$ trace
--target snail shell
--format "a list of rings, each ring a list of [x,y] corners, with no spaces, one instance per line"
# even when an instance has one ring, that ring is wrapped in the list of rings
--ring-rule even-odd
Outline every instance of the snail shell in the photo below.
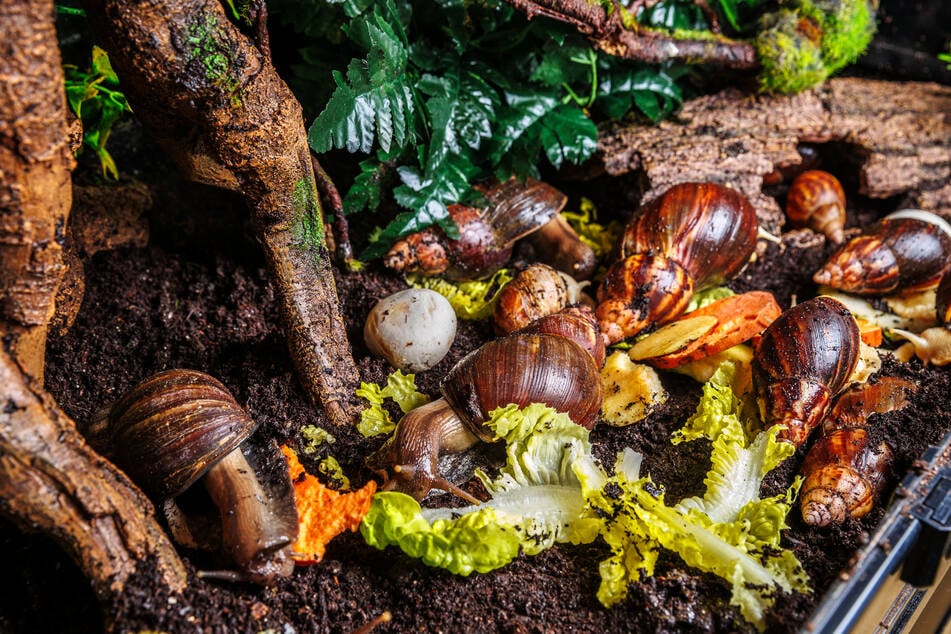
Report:
[[[599,415],[602,397],[599,369],[591,355],[575,342],[564,337],[541,333],[521,333],[490,341],[460,360],[443,381],[441,388],[442,396],[471,432],[484,441],[492,441],[491,433],[482,425],[494,409],[513,403],[521,407],[534,403],[542,403],[560,412],[567,413],[574,422],[588,429],[593,427]]]
[[[780,432],[780,437],[798,446],[803,444],[829,410],[831,400],[845,385],[858,363],[860,343],[858,327],[850,312],[839,301],[820,295],[789,309],[767,327],[762,336],[754,344],[753,376],[766,426],[779,423],[787,427]]]
[[[841,523],[848,517],[860,517],[866,514],[873,508],[876,495],[880,492],[893,458],[892,450],[883,442],[873,447],[867,430],[860,428],[849,428],[835,431],[818,439],[811,449],[803,464],[802,471],[805,477],[800,503],[803,520],[812,526],[825,526],[831,523]]]
[[[803,463],[802,473],[805,478],[800,499],[800,506],[804,522],[814,526],[841,524],[848,517],[858,518],[866,514],[873,508],[876,497],[881,493],[894,457],[891,448],[883,442],[874,447],[866,430],[870,415],[898,410],[908,405],[908,396],[916,390],[915,385],[909,381],[895,377],[883,377],[872,383],[861,384],[848,389],[840,394],[822,426],[821,436],[810,449]]]
[[[620,259],[610,267],[598,290],[597,314],[603,331],[612,343],[634,335],[647,328],[671,321],[682,314],[694,292],[721,284],[735,276],[746,264],[756,245],[758,226],[754,208],[741,194],[727,187],[712,183],[684,183],[674,186],[642,208],[626,227],[619,249]]]
[[[693,277],[676,261],[666,256],[640,253],[626,257],[610,267],[598,288],[596,313],[601,329],[609,343],[614,343],[653,327],[669,322],[683,314],[695,290]]]
[[[951,326],[951,268],[949,268],[942,276],[936,291],[936,317],[939,325]]]
[[[842,243],[844,238],[843,231],[846,219],[846,203],[844,191],[838,179],[828,172],[820,170],[808,170],[797,176],[792,183],[787,196],[786,209],[787,216],[793,227],[808,227],[827,236],[834,244]]]
[[[528,332],[552,334],[564,337],[575,341],[591,355],[597,367],[602,367],[606,357],[606,350],[605,339],[601,332],[593,309],[586,305],[568,306],[557,313],[551,314],[532,321],[529,325],[517,332]]]
[[[637,253],[662,253],[679,264],[692,278],[695,291],[722,284],[738,273],[747,262],[756,245],[758,224],[754,208],[742,194],[728,187],[713,183],[684,183],[675,185],[643,207],[627,226],[621,241],[620,258]]]
[[[512,179],[483,191],[490,204],[481,209],[457,204],[447,206],[449,214],[459,229],[459,238],[451,239],[441,229],[434,227],[415,233],[395,242],[383,260],[384,265],[398,272],[442,275],[451,280],[470,280],[488,277],[504,265],[510,259],[514,242],[546,224],[565,204],[566,198],[563,193],[539,181],[530,179],[526,183]]]
[[[559,312],[568,305],[577,302],[581,292],[579,284],[565,274],[546,264],[536,263],[523,270],[500,290],[496,300],[493,316],[494,329],[500,334],[508,334],[524,328],[532,322],[542,317]]]
[[[933,214],[920,212],[912,215],[903,213],[887,217],[870,227],[869,231],[846,241],[813,276],[813,281],[847,292],[862,295],[880,295],[909,290],[919,290],[935,286],[951,261],[951,238],[942,225],[948,224]]]
[[[152,375],[137,385],[114,404],[109,414],[109,423],[114,460],[141,488],[160,498],[174,497],[191,485],[213,465],[243,442],[255,430],[256,424],[222,383],[208,374],[186,369],[174,369]]]

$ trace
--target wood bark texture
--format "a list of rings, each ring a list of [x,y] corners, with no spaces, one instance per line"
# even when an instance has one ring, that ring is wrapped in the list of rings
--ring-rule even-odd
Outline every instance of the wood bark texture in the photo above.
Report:
[[[797,165],[803,160],[796,147],[801,143],[842,143],[858,165],[859,193],[872,199],[898,198],[903,206],[917,207],[951,217],[951,87],[932,83],[904,83],[837,77],[810,91],[788,96],[753,95],[732,89],[686,102],[676,118],[653,125],[610,123],[601,127],[598,146],[605,170],[611,175],[636,174],[644,184],[642,201],[648,201],[678,182],[711,181],[729,185],[744,193],[755,206],[762,228],[775,233],[785,222],[785,215],[776,200],[762,192],[764,177],[778,169]]]
[[[54,299],[64,270],[61,243],[71,201],[71,172],[73,160],[68,141],[65,96],[60,54],[54,26],[52,1],[0,2],[0,170],[0,329],[4,336],[4,346],[23,370],[42,384],[47,325],[54,312]]]
[[[542,16],[572,25],[582,34],[587,36],[593,46],[613,56],[654,64],[669,62],[700,63],[725,68],[751,70],[759,67],[754,48],[749,42],[726,38],[718,35],[703,39],[692,39],[674,36],[662,31],[641,27],[630,21],[626,25],[623,16],[636,14],[637,6],[645,3],[636,1],[625,7],[618,2],[592,2],[588,0],[507,0],[508,4],[524,13],[528,19]]]
[[[357,413],[354,391],[359,379],[340,312],[300,104],[261,50],[229,20],[220,2],[172,0],[149,2],[129,2],[118,0],[91,0],[85,4],[91,21],[101,38],[135,113],[189,178],[241,192],[253,216],[258,234],[282,299],[282,308],[290,350],[305,390],[336,425],[355,421]]]
[[[143,560],[151,559],[171,591],[181,591],[187,576],[179,557],[154,518],[151,504],[122,473],[88,447],[72,422],[43,390],[42,383],[47,326],[54,310],[54,299],[64,269],[61,244],[71,200],[71,155],[61,62],[54,25],[52,1],[0,2],[0,32],[4,48],[0,61],[0,288],[3,300],[0,309],[0,403],[0,511],[22,530],[39,531],[53,539],[76,561],[104,603],[115,598]]]
[[[25,530],[39,531],[55,540],[77,563],[104,604],[116,597],[142,561],[150,560],[171,591],[182,591],[186,584],[186,572],[174,548],[155,519],[152,504],[124,475],[87,445],[71,420],[44,391],[38,389],[24,377],[11,357],[0,350],[0,383],[3,387],[4,406],[0,411],[0,496],[3,512]]]

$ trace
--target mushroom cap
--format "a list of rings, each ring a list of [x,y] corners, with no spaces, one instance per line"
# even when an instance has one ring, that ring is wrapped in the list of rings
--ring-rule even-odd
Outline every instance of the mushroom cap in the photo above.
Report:
[[[221,459],[241,444],[255,430],[256,424],[221,382],[205,373],[186,369],[174,369],[152,375],[134,387],[114,404],[110,411],[109,421],[114,461],[135,483],[149,494],[162,499],[176,496],[185,490]]]

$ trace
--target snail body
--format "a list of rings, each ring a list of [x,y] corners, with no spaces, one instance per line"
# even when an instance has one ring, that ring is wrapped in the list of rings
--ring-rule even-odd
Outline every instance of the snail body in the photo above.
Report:
[[[846,217],[846,203],[844,191],[838,179],[830,173],[822,170],[807,170],[796,177],[790,186],[786,204],[786,213],[791,225],[798,228],[807,227],[825,235],[836,245],[844,241],[844,228]]]
[[[860,345],[858,326],[848,310],[839,301],[820,295],[785,311],[769,325],[754,345],[753,375],[764,423],[768,426],[779,423],[785,426],[778,437],[799,446],[804,443],[829,410],[832,398],[845,387],[858,362]]]
[[[600,372],[590,354],[573,341],[560,336],[542,333],[520,333],[490,341],[458,362],[442,382],[440,398],[407,413],[399,422],[393,436],[367,461],[370,468],[392,471],[384,489],[402,491],[421,500],[432,488],[440,488],[473,502],[479,502],[441,476],[437,468],[438,456],[444,453],[462,451],[479,441],[492,442],[491,431],[483,425],[494,409],[514,403],[521,407],[534,403],[541,403],[567,414],[576,423],[590,429],[597,421],[601,404]]]
[[[672,187],[642,208],[626,227],[619,246],[619,260],[610,267],[599,287],[597,313],[603,330],[611,343],[634,335],[648,328],[671,321],[682,314],[694,292],[722,284],[737,274],[746,264],[755,247],[758,225],[754,208],[741,194],[727,187],[712,183],[683,183]]]
[[[813,276],[814,282],[859,295],[884,295],[901,291],[914,291],[936,286],[951,261],[951,236],[945,228],[948,224],[935,214],[915,210],[916,213],[896,213],[877,222],[865,232],[843,243]]]
[[[448,212],[459,231],[459,238],[451,239],[439,228],[433,227],[414,233],[395,242],[383,260],[384,265],[397,272],[439,275],[454,281],[481,279],[489,276],[507,263],[517,240],[541,228],[566,204],[565,194],[535,179],[523,183],[513,179],[483,191],[489,203],[484,209],[458,204],[448,205]]]
[[[820,435],[807,454],[802,466],[804,481],[800,497],[800,508],[804,522],[813,526],[824,526],[843,523],[848,517],[858,518],[865,515],[874,507],[875,499],[881,494],[888,471],[893,461],[893,451],[885,441],[874,445],[867,428],[870,414],[894,411],[908,405],[908,395],[916,389],[909,381],[887,376],[873,383],[867,383],[848,389],[838,397],[827,419],[823,422]]]
[[[172,499],[200,479],[220,511],[223,549],[238,568],[233,571],[204,572],[202,576],[267,583],[291,573],[294,565],[289,550],[297,536],[298,522],[295,508],[268,494],[239,447],[257,426],[222,383],[210,375],[192,370],[176,369],[155,374],[135,386],[112,406],[107,416],[113,460],[138,485],[155,498]],[[289,496],[293,495],[288,476],[286,486]]]

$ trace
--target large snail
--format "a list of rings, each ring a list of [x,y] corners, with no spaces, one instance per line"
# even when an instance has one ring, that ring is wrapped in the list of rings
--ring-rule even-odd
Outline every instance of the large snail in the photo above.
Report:
[[[176,497],[200,478],[220,513],[223,549],[236,566],[236,570],[202,572],[202,576],[267,583],[292,573],[294,565],[289,549],[297,537],[298,520],[289,476],[285,476],[287,496],[270,496],[240,447],[257,426],[222,383],[205,373],[183,369],[173,369],[153,375],[135,386],[110,408],[107,421],[112,458],[140,487],[156,499],[164,500]]]
[[[862,295],[884,295],[901,291],[913,291],[935,286],[951,262],[951,228],[940,216],[920,210],[904,210],[890,215],[876,223],[867,230],[843,243],[813,276],[814,281],[846,292]]]
[[[683,183],[672,187],[641,209],[627,226],[620,242],[619,260],[609,268],[597,292],[598,304],[596,311],[603,331],[612,343],[673,320],[682,314],[694,292],[722,284],[733,277],[744,267],[755,248],[758,226],[754,208],[741,194],[727,187],[712,183]]]
[[[602,396],[599,370],[590,354],[575,342],[562,336],[540,333],[520,333],[490,341],[460,360],[441,383],[441,398],[410,411],[400,420],[392,437],[367,462],[371,468],[390,471],[384,489],[401,491],[421,499],[433,488],[439,488],[474,503],[480,502],[438,473],[437,462],[439,454],[462,451],[480,441],[493,441],[491,433],[483,424],[494,409],[514,403],[520,407],[539,402],[567,414],[576,423],[590,429],[596,422],[600,411]]]
[[[873,383],[865,383],[846,390],[837,399],[829,415],[822,425],[820,436],[810,449],[802,465],[802,474],[805,479],[801,490],[800,507],[804,522],[815,527],[842,523],[849,517],[856,518],[864,516],[874,507],[876,497],[881,494],[893,456],[892,450],[884,441],[874,445],[867,429],[870,415],[898,410],[908,404],[908,395],[916,389],[912,383],[895,377],[884,377]]]
[[[544,183],[531,179],[524,182],[511,180],[482,189],[488,204],[483,209],[453,203],[447,208],[459,231],[459,238],[449,238],[441,229],[432,227],[410,235],[396,242],[383,259],[384,265],[398,272],[439,275],[455,281],[487,278],[509,261],[516,240],[537,232],[536,248],[548,241],[540,250],[540,254],[550,254],[555,264],[566,268],[567,273],[577,278],[593,273],[594,257],[589,247],[583,244],[571,228],[557,219],[567,200],[563,193]]]
[[[838,244],[843,242],[846,217],[846,203],[844,191],[838,179],[830,173],[822,170],[806,170],[794,179],[787,194],[786,213],[791,225],[798,228],[808,227],[819,233],[826,235],[832,242]]]
[[[753,377],[764,422],[769,426],[779,423],[785,425],[779,437],[798,446],[802,445],[829,410],[833,397],[844,388],[858,363],[860,342],[858,326],[847,308],[832,298],[820,296],[801,303],[787,310],[769,325],[754,345]]]

